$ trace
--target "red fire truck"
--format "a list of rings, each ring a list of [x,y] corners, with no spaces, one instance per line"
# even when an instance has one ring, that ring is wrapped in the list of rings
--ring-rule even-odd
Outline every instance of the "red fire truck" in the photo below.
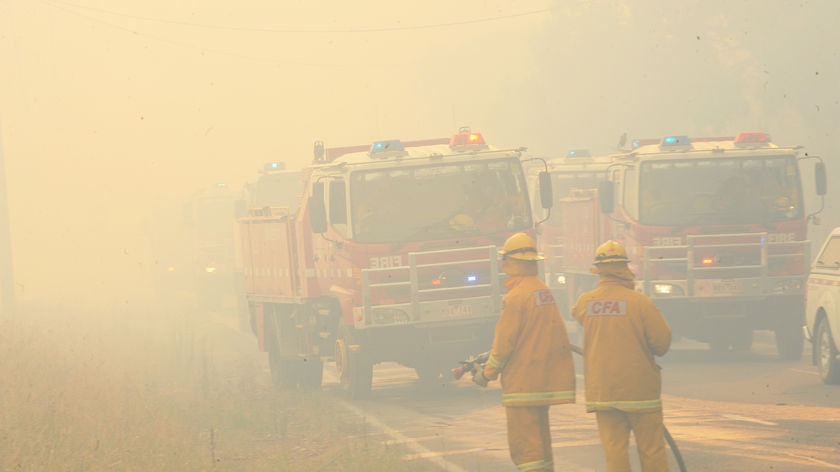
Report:
[[[564,315],[569,315],[569,296],[566,292],[566,283],[564,257],[564,247],[565,233],[571,229],[564,224],[562,199],[574,193],[595,188],[605,180],[607,168],[613,160],[613,156],[593,156],[587,149],[573,149],[563,156],[544,159],[528,159],[524,161],[530,189],[534,189],[532,207],[536,216],[541,223],[538,228],[538,244],[540,252],[544,254],[545,260],[543,268],[545,280],[554,293],[559,307]],[[535,195],[539,196],[540,184],[539,175],[545,171],[549,172],[554,202],[546,209]]]
[[[774,330],[777,350],[781,359],[798,359],[803,351],[804,287],[810,260],[810,243],[807,238],[807,225],[818,213],[805,213],[799,163],[805,159],[815,159],[816,193],[822,198],[825,193],[825,166],[819,157],[800,154],[800,148],[776,146],[767,134],[750,132],[731,137],[690,139],[685,136],[668,136],[662,140],[633,141],[633,149],[610,158],[604,183],[597,189],[579,190],[560,199],[565,231],[561,238],[564,273],[556,276],[564,281],[569,302],[598,282],[589,270],[595,248],[606,239],[616,239],[627,247],[638,289],[651,297],[665,314],[675,334],[708,343],[714,351],[750,349],[754,330]]]
[[[241,198],[237,203],[237,219],[248,214],[248,209],[267,209],[274,206],[274,212],[283,211],[295,215],[302,193],[302,171],[289,169],[283,161],[271,161],[264,164],[256,180],[245,184]],[[241,249],[241,244],[236,243],[235,248],[235,269],[234,278],[236,294],[236,309],[239,321],[240,331],[250,331],[250,313],[245,286],[244,264]],[[239,233],[240,225],[235,225],[235,238],[237,242],[241,240]]]
[[[481,134],[464,129],[450,138],[413,141],[388,140],[361,146],[326,149],[322,142],[315,142],[314,163],[303,170],[303,195],[300,209],[294,214],[280,207],[255,208],[239,221],[248,300],[254,331],[261,349],[268,352],[273,381],[280,387],[319,387],[322,381],[322,360],[334,360],[341,386],[353,398],[370,392],[374,364],[390,360],[415,369],[421,381],[437,382],[454,361],[489,348],[499,311],[502,289],[496,251],[512,233],[523,231],[532,234],[534,226],[520,157],[524,149],[495,149],[486,144]]]
[[[216,183],[191,194],[180,207],[167,204],[155,210],[149,221],[148,235],[152,260],[151,265],[155,270],[152,274],[157,296],[164,302],[194,302],[204,312],[222,312],[235,297],[234,271],[235,267],[235,235],[237,210],[240,205],[241,195],[225,183]]]
[[[248,208],[263,208],[267,206],[282,206],[289,207],[292,212],[296,210],[301,193],[302,183],[302,175],[300,170],[288,169],[283,161],[272,161],[264,164],[259,176],[254,182],[245,185],[245,198]]]

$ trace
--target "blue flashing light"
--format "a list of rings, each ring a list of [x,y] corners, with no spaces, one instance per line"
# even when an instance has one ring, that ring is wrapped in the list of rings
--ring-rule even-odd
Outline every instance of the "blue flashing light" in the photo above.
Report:
[[[378,153],[393,151],[404,151],[404,146],[400,140],[396,139],[397,140],[391,140],[377,141],[373,143],[370,150],[371,154]]]
[[[585,149],[578,149],[576,150],[572,150],[568,151],[567,156],[568,157],[591,157],[591,155],[589,151]]]
[[[667,136],[662,139],[661,146],[685,146],[690,144],[690,140],[688,136]]]
[[[478,275],[472,274],[468,274],[465,278],[466,283],[469,284],[473,284],[477,283],[479,279]]]
[[[264,171],[268,172],[270,171],[283,170],[287,169],[284,162],[276,161],[272,161],[265,164],[264,165]]]

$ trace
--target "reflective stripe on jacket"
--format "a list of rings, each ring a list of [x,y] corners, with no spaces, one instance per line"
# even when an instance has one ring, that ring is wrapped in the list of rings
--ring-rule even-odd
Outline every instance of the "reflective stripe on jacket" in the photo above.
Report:
[[[575,371],[566,326],[550,290],[538,277],[530,275],[512,275],[504,282],[509,291],[505,296],[500,317],[496,325],[493,346],[484,373],[487,378],[493,380],[501,374],[502,402],[504,406],[527,406],[575,403]]]
[[[627,281],[602,275],[598,287],[581,295],[572,309],[572,315],[584,328],[584,369],[586,404],[588,411],[615,409],[627,411],[661,410],[661,372],[653,356],[662,356],[669,350],[671,343],[671,330],[657,306],[645,295],[627,287]]]

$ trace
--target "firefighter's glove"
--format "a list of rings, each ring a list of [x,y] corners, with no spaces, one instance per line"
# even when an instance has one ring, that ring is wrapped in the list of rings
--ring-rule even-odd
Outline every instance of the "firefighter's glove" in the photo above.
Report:
[[[475,384],[485,388],[488,385],[489,379],[484,375],[483,366],[478,366],[475,371],[472,379]]]

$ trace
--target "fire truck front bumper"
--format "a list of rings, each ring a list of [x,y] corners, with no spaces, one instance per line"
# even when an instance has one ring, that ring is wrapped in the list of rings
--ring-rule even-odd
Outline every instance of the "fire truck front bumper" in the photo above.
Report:
[[[426,301],[422,302],[386,305],[372,305],[368,307],[358,306],[353,309],[354,320],[356,329],[378,329],[396,326],[442,326],[491,321],[495,322],[498,318],[498,302],[491,297],[474,297],[461,299]]]
[[[681,299],[694,300],[727,298],[760,299],[789,296],[802,296],[804,292],[804,277],[779,276],[775,277],[734,278],[681,280],[662,280],[642,281],[638,283],[637,289],[643,292],[656,301]]]

